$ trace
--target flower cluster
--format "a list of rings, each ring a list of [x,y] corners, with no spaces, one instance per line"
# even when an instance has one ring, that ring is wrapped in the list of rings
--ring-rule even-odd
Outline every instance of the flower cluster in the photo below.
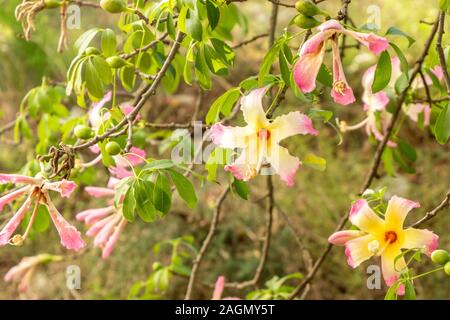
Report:
[[[85,243],[76,228],[68,223],[58,211],[50,198],[49,191],[56,191],[63,197],[68,197],[77,186],[74,182],[66,180],[51,182],[41,177],[30,177],[21,175],[9,174],[0,174],[0,184],[10,183],[24,185],[18,189],[0,198],[0,210],[7,204],[25,195],[27,196],[23,204],[0,232],[0,247],[7,244],[20,245],[25,241],[31,229],[40,205],[47,207],[49,214],[59,234],[61,240],[61,244],[68,249],[77,251],[84,247]],[[34,207],[27,227],[23,235],[17,234],[12,236],[29,210],[34,204]]]

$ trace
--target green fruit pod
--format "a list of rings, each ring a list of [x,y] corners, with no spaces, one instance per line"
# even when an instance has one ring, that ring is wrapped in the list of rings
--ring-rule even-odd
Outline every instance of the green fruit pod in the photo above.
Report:
[[[300,14],[294,18],[294,23],[299,27],[305,29],[310,29],[315,27],[321,24],[319,21],[312,17],[309,17],[302,14]]]
[[[108,153],[108,154],[113,155],[111,156],[117,155],[121,152],[121,148],[119,144],[118,143],[114,141],[111,141],[106,144],[105,148]]]
[[[124,0],[101,0],[100,3],[101,8],[110,13],[115,14],[123,12],[127,10],[127,2]]]

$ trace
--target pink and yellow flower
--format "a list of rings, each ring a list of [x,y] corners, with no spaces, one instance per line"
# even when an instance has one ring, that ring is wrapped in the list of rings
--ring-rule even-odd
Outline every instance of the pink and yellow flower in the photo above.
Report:
[[[58,211],[50,198],[49,191],[54,191],[60,193],[62,197],[68,197],[76,187],[76,183],[64,179],[56,182],[52,182],[40,177],[31,177],[13,174],[0,174],[0,184],[10,183],[26,185],[0,198],[0,208],[24,195],[27,195],[26,200],[0,232],[0,247],[8,244],[17,245],[21,245],[27,237],[36,217],[38,206],[43,205],[47,207],[50,217],[54,224],[57,230],[61,240],[61,244],[68,249],[77,251],[84,247],[85,244],[76,228],[67,222],[64,218]],[[28,225],[23,235],[17,234],[13,235],[28,211],[34,203],[34,207]]]
[[[318,26],[319,32],[304,43],[300,50],[300,56],[294,67],[293,74],[296,83],[300,90],[306,93],[313,91],[316,85],[316,79],[323,61],[326,49],[327,42],[331,40],[331,45],[333,60],[333,85],[331,95],[336,103],[343,105],[347,105],[353,103],[355,99],[352,88],[349,86],[344,73],[338,45],[338,38],[340,34],[351,36],[364,45],[377,55],[387,49],[388,45],[388,41],[384,38],[371,33],[367,34],[344,29],[338,21],[334,20],[329,20]]]
[[[331,243],[337,245],[345,245],[345,252],[348,264],[353,268],[357,267],[363,262],[374,256],[381,256],[382,271],[384,280],[388,286],[392,286],[399,278],[400,273],[407,268],[404,257],[400,257],[403,249],[419,249],[429,256],[438,246],[438,236],[429,230],[422,229],[408,228],[404,229],[404,222],[407,215],[412,209],[420,207],[419,203],[406,199],[394,195],[389,201],[384,218],[382,218],[373,211],[366,200],[358,200],[352,206],[349,215],[349,219],[353,225],[359,228],[359,230],[349,230],[339,231],[331,235],[328,240]],[[404,287],[402,284],[398,290],[398,294],[404,294]]]
[[[81,212],[76,215],[77,219],[85,222],[89,227],[86,235],[90,237],[94,237],[94,246],[101,248],[102,252],[102,258],[105,259],[110,255],[117,242],[120,235],[127,223],[127,220],[123,217],[122,210],[123,198],[118,201],[119,203],[117,207],[114,204],[114,198],[116,195],[117,189],[116,187],[120,185],[120,180],[112,179],[107,188],[99,187],[86,187],[85,191],[90,195],[97,198],[109,198],[109,205],[106,207],[86,210]]]
[[[264,87],[252,91],[246,96],[241,99],[241,108],[247,125],[244,127],[231,127],[220,124],[216,124],[212,127],[211,132],[213,143],[221,147],[234,149],[237,148],[243,150],[233,164],[225,166],[225,170],[230,172],[238,179],[246,181],[256,176],[261,171],[262,167],[270,164],[272,168],[288,186],[294,185],[294,176],[301,163],[297,157],[292,156],[286,148],[280,146],[279,142],[288,137],[299,134],[307,134],[316,135],[319,133],[314,128],[311,119],[307,116],[299,112],[293,112],[277,117],[274,121],[270,122],[267,118],[263,109],[262,100],[268,88]]]

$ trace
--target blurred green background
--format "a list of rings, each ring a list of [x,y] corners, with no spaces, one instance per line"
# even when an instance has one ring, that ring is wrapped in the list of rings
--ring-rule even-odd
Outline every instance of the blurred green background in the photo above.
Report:
[[[93,249],[90,238],[88,248],[79,254],[71,255],[63,262],[39,268],[34,276],[30,292],[26,294],[18,293],[16,285],[0,281],[0,299],[29,298],[50,299],[126,299],[133,283],[144,280],[150,275],[153,262],[168,263],[171,253],[168,247],[156,255],[152,249],[158,241],[193,235],[196,248],[207,233],[212,211],[210,206],[223,187],[208,183],[197,188],[200,201],[196,210],[189,210],[181,201],[175,204],[172,214],[153,224],[136,223],[128,225],[109,260],[102,260],[99,250]],[[367,139],[363,131],[356,131],[344,136],[344,142],[338,146],[339,139],[330,127],[323,126],[317,139],[294,137],[286,141],[292,153],[301,157],[307,149],[327,159],[327,170],[323,172],[304,167],[298,171],[294,188],[287,188],[276,178],[275,198],[280,208],[288,215],[293,227],[315,258],[322,252],[340,217],[347,211],[362,183],[371,161],[375,147]],[[21,100],[28,90],[40,84],[44,75],[58,82],[65,82],[65,73],[75,54],[72,44],[83,31],[95,26],[103,27],[115,25],[115,18],[97,9],[81,8],[81,30],[69,30],[71,48],[62,54],[56,52],[59,30],[59,18],[56,10],[40,13],[36,19],[36,29],[30,42],[23,41],[21,27],[14,17],[14,9],[19,0],[0,0],[0,127],[14,119]],[[223,275],[230,281],[243,281],[252,277],[259,260],[259,240],[264,228],[264,210],[253,200],[265,195],[265,177],[259,177],[250,183],[251,200],[243,201],[233,194],[226,202],[219,230],[200,270],[199,280],[212,284],[219,275]],[[422,208],[411,213],[411,221],[418,219],[426,210],[437,205],[450,186],[449,145],[439,146],[427,130],[419,131],[414,123],[406,123],[400,135],[418,150],[418,159],[415,164],[416,174],[399,173],[394,177],[384,176],[375,181],[374,188],[388,186],[388,195],[395,194],[421,202]],[[430,28],[425,22],[433,21],[437,13],[437,1],[407,0],[361,0],[350,3],[349,13],[357,26],[373,22],[380,23],[381,33],[395,25],[418,41],[407,51],[407,41],[399,37],[397,42],[411,63],[421,50]],[[370,262],[355,270],[347,266],[343,248],[335,248],[320,270],[306,299],[382,299],[386,290],[383,283],[382,290],[367,290],[366,285],[367,276],[365,271]],[[263,280],[299,271],[305,272],[297,242],[279,214],[275,211],[272,243],[267,264],[263,274]],[[219,78],[211,91],[207,92],[201,115],[205,115],[210,103],[225,90],[228,84],[236,84],[246,77],[256,74],[267,49],[267,39],[262,39],[236,51],[236,64],[225,85]],[[0,276],[24,257],[43,252],[69,255],[60,245],[55,231],[52,226],[45,235],[40,235],[22,247],[5,247],[0,249]],[[9,133],[0,136],[0,172],[15,172],[35,156],[32,144],[28,141],[15,146]],[[246,36],[236,29],[235,43],[267,31],[271,5],[267,1],[250,0],[237,6],[249,16],[249,32]],[[376,62],[376,58],[365,49],[360,50],[348,49],[344,61],[347,78],[353,87],[358,98],[361,94],[360,76],[368,66]],[[450,299],[450,280],[441,271],[417,281],[418,298]],[[91,199],[79,188],[69,202],[59,203],[59,208],[81,231],[86,229],[74,219],[76,213],[86,208],[101,206],[101,202]],[[325,96],[315,107],[334,110],[336,117],[354,122],[365,117],[360,102],[348,107],[335,106]],[[190,118],[192,106],[169,105],[162,114],[151,113],[146,116],[151,120],[183,122]],[[450,215],[447,209],[426,225],[440,235],[441,247],[450,250]],[[81,290],[69,290],[66,286],[66,268],[69,264],[81,267]],[[182,298],[187,284],[186,278],[174,276],[167,292],[160,298]],[[295,14],[292,9],[281,7],[279,17],[279,33],[284,29]],[[309,109],[288,93],[286,106],[277,111],[283,113],[295,108],[305,111]],[[195,297],[209,299],[212,293],[210,288],[198,285],[195,291]],[[334,13],[340,8],[340,1],[327,0],[320,6]],[[106,170],[98,170],[93,179],[100,186],[107,182]],[[414,269],[418,273],[434,267],[425,260]],[[226,291],[229,295],[244,297],[252,288],[241,291]],[[6,208],[0,215],[1,226],[12,213]],[[195,90],[182,86],[180,93],[195,96]],[[155,147],[148,147],[148,156],[161,157]],[[437,60],[433,53],[426,61],[432,67]]]

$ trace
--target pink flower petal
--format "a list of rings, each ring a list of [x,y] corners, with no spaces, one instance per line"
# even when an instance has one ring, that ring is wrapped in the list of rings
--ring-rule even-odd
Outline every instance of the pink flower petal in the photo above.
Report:
[[[385,220],[387,225],[394,227],[402,227],[405,219],[407,215],[412,209],[420,207],[420,204],[411,200],[399,197],[394,195],[391,198],[388,203],[388,206],[385,215]]]
[[[295,82],[298,87],[302,92],[306,93],[310,92],[314,90],[316,86],[316,79],[319,71],[322,64],[325,52],[325,45],[323,42],[319,51],[318,52],[301,54],[300,57],[295,64],[293,71],[293,77]]]
[[[388,48],[389,44],[388,40],[384,37],[378,36],[372,33],[362,33],[344,29],[342,32],[348,35],[353,37],[358,41],[369,48],[369,50],[378,55],[379,54],[384,51]]]
[[[110,188],[96,187],[85,187],[85,189],[84,190],[90,195],[97,198],[106,197],[114,197],[116,191]]]
[[[121,221],[119,224],[115,229],[113,234],[110,236],[105,245],[102,251],[102,258],[105,259],[109,257],[116,244],[121,233],[127,222],[123,217]]]
[[[86,245],[81,236],[80,232],[73,226],[68,223],[55,207],[50,198],[46,195],[45,203],[49,211],[50,216],[57,230],[61,240],[61,244],[68,249],[77,251],[81,249]]]
[[[363,231],[369,233],[376,234],[380,233],[380,230],[384,230],[384,221],[371,209],[366,200],[360,199],[353,204],[350,210],[349,215],[349,219],[352,223],[352,224],[356,226]]]
[[[109,207],[94,209],[89,209],[81,212],[76,215],[76,219],[79,220],[85,221],[86,224],[90,224],[95,222],[101,218],[105,216],[114,212],[115,208],[113,205]]]
[[[74,191],[77,186],[73,181],[68,181],[70,180],[63,179],[63,180],[55,182],[47,183],[46,182],[42,190],[50,190],[55,191],[60,193],[62,197],[69,197],[72,192]]]
[[[421,230],[422,229],[407,228],[409,229],[404,230],[404,238],[402,248],[407,249],[423,248],[426,254],[430,256],[432,252],[438,248],[439,238],[436,234],[431,231],[425,229]]]
[[[40,180],[38,179],[27,176],[14,174],[0,174],[0,184],[13,183],[21,183],[25,184],[34,185],[39,184]]]
[[[332,45],[333,61],[333,87],[331,93],[331,95],[336,103],[343,105],[347,105],[353,103],[355,99],[352,88],[349,85],[345,77],[338,47],[337,40],[331,41]]]
[[[373,236],[369,234],[364,236],[358,237],[348,241],[345,244],[345,253],[347,257],[347,261],[349,265],[353,268],[357,267],[363,262],[371,258],[374,254],[370,252],[368,248],[370,242],[374,240]]]
[[[303,134],[304,135],[309,134],[314,135],[318,135],[318,131],[314,129],[312,121],[309,117],[297,111],[276,117],[269,127],[272,141],[278,142],[288,137],[299,134]]]
[[[342,230],[344,231],[339,231],[334,233],[328,238],[328,242],[329,242],[335,245],[345,245],[345,243],[356,238],[360,237],[364,235],[364,233],[358,230]]]
[[[276,172],[280,177],[286,184],[286,185],[290,187],[294,185],[294,178],[297,171],[301,163],[299,159],[289,154],[289,152],[286,148],[279,146],[271,148],[270,156],[268,160]]]
[[[29,190],[29,186],[28,186],[21,188],[10,193],[0,198],[0,211],[2,211],[5,205],[15,200],[20,197],[24,194]]]
[[[25,201],[23,204],[6,225],[0,232],[0,246],[4,246],[4,245],[8,244],[9,241],[11,237],[23,219],[25,215],[29,209],[32,202],[32,199],[30,195]]]
[[[217,279],[216,284],[215,282],[214,290],[212,298],[212,300],[221,300],[222,295],[224,288],[225,283],[225,279],[224,276],[219,276]]]

